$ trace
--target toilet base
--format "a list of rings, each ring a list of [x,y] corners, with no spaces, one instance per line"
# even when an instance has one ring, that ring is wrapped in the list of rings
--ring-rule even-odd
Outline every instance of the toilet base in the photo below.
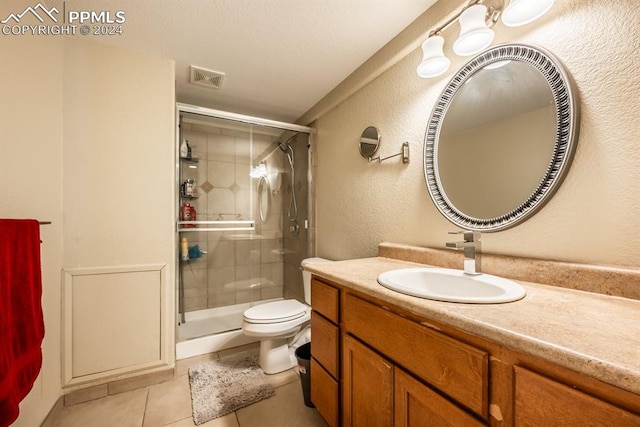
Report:
[[[297,363],[295,358],[293,349],[289,347],[290,338],[274,338],[270,339],[263,339],[260,343],[260,348],[259,363],[261,368],[265,374],[274,374],[293,368]]]

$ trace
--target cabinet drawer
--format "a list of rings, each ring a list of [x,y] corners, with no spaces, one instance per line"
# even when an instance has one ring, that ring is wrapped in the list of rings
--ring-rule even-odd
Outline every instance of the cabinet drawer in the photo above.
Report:
[[[395,362],[486,419],[488,415],[488,354],[430,329],[351,295],[345,295],[343,314],[345,329],[389,357]]]
[[[339,373],[338,369],[339,363],[339,331],[338,327],[321,316],[312,311],[311,320],[311,332],[313,344],[311,348],[312,356],[335,378],[339,378]]]
[[[640,417],[606,402],[565,385],[522,368],[515,365],[515,423],[516,427],[531,426],[564,426],[568,425],[583,426],[618,426],[640,426]]]
[[[310,383],[311,400],[320,414],[331,427],[339,427],[339,389],[337,381],[318,364],[316,360],[312,357],[310,366],[311,384]]]
[[[312,279],[311,288],[311,301],[313,310],[321,314],[336,324],[339,323],[339,290],[331,286],[325,284],[315,279]]]
[[[394,389],[395,397],[395,413],[394,418],[396,426],[418,427],[423,426],[458,427],[482,427],[486,425],[452,403],[399,368],[396,368]]]

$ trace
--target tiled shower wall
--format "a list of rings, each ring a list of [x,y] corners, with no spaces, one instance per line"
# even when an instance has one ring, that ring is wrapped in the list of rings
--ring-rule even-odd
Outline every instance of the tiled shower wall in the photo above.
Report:
[[[255,220],[256,233],[245,231],[227,232],[193,232],[181,233],[181,237],[188,237],[189,246],[197,245],[208,254],[182,264],[182,277],[184,289],[184,307],[186,312],[282,297],[284,292],[282,225],[282,191],[271,191],[269,215],[263,224],[258,214],[257,193],[259,180],[250,178],[249,173],[255,158],[274,145],[276,137],[254,133],[251,137],[254,149],[250,151],[250,136],[248,132],[237,131],[193,124],[183,123],[181,127],[182,139],[187,139],[192,149],[192,156],[198,158],[197,169],[189,169],[187,177],[195,179],[200,197],[186,202],[194,204],[198,220]],[[266,161],[270,171],[282,170],[282,155],[273,155]],[[275,173],[269,181],[275,181]]]

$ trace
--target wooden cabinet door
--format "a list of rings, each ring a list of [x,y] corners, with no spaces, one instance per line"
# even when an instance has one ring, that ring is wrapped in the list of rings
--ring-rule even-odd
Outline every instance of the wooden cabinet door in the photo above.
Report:
[[[565,385],[515,365],[515,427],[559,426],[620,427],[640,426],[640,416],[632,413]]]
[[[480,427],[487,425],[479,421],[465,411],[449,401],[399,368],[395,367],[395,406],[394,427]]]
[[[348,427],[391,427],[393,423],[393,381],[394,369],[391,363],[349,335],[344,335],[343,347],[343,426]]]

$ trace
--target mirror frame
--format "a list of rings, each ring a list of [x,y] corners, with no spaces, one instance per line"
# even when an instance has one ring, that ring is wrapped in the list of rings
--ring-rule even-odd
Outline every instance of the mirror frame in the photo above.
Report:
[[[440,95],[433,109],[426,130],[424,152],[424,170],[427,188],[431,198],[440,212],[452,223],[464,229],[477,231],[492,232],[503,230],[514,226],[529,218],[539,210],[557,190],[566,175],[573,157],[578,140],[579,108],[576,88],[570,76],[558,59],[546,50],[529,45],[517,44],[503,44],[491,48],[476,56],[466,64],[453,76]],[[466,214],[455,207],[445,194],[439,177],[437,161],[439,136],[445,116],[452,100],[460,87],[476,72],[489,64],[505,60],[524,61],[535,67],[543,76],[551,89],[556,109],[556,137],[553,154],[543,177],[532,194],[518,206],[505,214],[491,218],[477,218]]]

